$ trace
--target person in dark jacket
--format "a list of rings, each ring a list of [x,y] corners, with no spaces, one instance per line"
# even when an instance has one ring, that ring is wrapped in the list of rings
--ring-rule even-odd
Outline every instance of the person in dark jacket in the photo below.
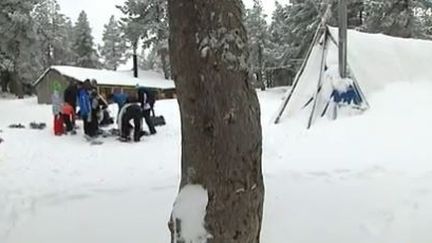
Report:
[[[77,101],[78,89],[78,87],[76,83],[77,82],[71,81],[68,86],[64,91],[64,102],[67,103],[73,107],[74,111],[75,113],[77,104],[76,101]]]
[[[91,113],[90,129],[92,134],[94,134],[98,135],[100,131],[99,128],[99,118],[104,114],[102,114],[104,110],[108,108],[108,105],[106,101],[101,96],[98,92],[97,87],[97,81],[93,79],[91,82],[90,100],[91,106],[91,110],[90,115]]]
[[[76,82],[75,81],[71,81],[66,89],[65,89],[63,97],[64,99],[64,103],[66,103],[70,105],[73,109],[74,114],[76,114],[77,101],[78,93],[78,86]],[[71,121],[73,126],[75,126],[75,116],[73,116]]]
[[[153,108],[154,104],[154,100],[149,94],[150,91],[146,88],[142,87],[139,87],[137,84],[138,90],[138,100],[142,109],[144,119],[150,131],[150,134],[156,134],[156,130],[151,117],[151,112]]]
[[[94,135],[92,136],[96,136],[98,133],[99,128],[98,121],[98,114],[100,110],[100,105],[98,97],[97,91],[92,88],[92,89],[90,92],[90,99],[91,109],[90,114],[91,118],[90,123],[90,133]]]
[[[129,141],[132,128],[134,128],[134,133],[133,137],[135,142],[139,142],[141,138],[146,133],[142,129],[142,123],[143,115],[141,107],[136,103],[126,103],[122,108],[119,114],[118,121],[118,125],[120,132],[120,141]],[[129,123],[133,120],[133,126]]]

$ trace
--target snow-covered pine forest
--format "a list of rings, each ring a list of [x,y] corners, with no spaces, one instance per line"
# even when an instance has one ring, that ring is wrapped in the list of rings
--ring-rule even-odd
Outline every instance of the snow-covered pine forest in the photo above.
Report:
[[[430,149],[432,87],[428,56],[432,51],[432,0],[394,0],[390,1],[358,0],[347,1],[348,59],[351,78],[341,78],[336,70],[337,56],[340,0],[291,0],[282,2],[266,0],[150,0],[98,1],[102,4],[114,4],[115,9],[105,21],[102,36],[96,36],[90,20],[94,11],[84,4],[76,19],[66,15],[60,0],[0,0],[0,243],[117,243],[122,242],[237,243],[333,243],[337,242],[364,243],[431,243],[432,236],[429,229],[432,224],[432,153]],[[103,70],[104,76],[115,73],[113,79],[131,71],[134,63],[140,71],[151,71],[155,80],[174,80],[176,88],[174,98],[158,100],[154,109],[167,120],[154,136],[146,136],[138,143],[122,143],[112,136],[100,137],[97,145],[90,143],[81,131],[85,121],[77,120],[77,135],[54,136],[52,106],[39,104],[34,84],[50,67],[79,68],[73,70]],[[291,110],[282,115],[279,124],[273,124],[282,104],[301,95],[298,115]],[[319,76],[330,84],[313,84],[313,93],[294,81]],[[107,128],[118,130],[116,116],[121,113],[114,104],[106,109],[115,122]],[[356,96],[346,104],[346,96],[340,95],[341,106],[337,105],[335,92],[345,93],[351,89]],[[33,122],[47,124],[43,129],[29,129],[27,125]],[[314,118],[314,109],[323,101],[324,111]],[[331,26],[323,35],[316,38],[321,26]],[[307,130],[304,119],[314,122]]]
[[[53,65],[68,65],[115,70],[130,59],[134,53],[138,56],[140,68],[147,70],[156,70],[164,74],[166,78],[170,77],[168,38],[169,34],[167,8],[167,2],[163,0],[150,0],[146,1],[130,0],[118,7],[118,13],[106,22],[101,43],[95,43],[84,6],[78,20],[72,20],[63,14],[57,0],[33,0],[27,1],[5,0],[1,2],[0,25],[3,35],[0,41],[0,58],[1,86],[3,92],[9,91],[19,96],[31,92],[29,85],[49,67]],[[335,6],[337,1],[323,0],[292,1],[289,5],[275,2],[275,10],[269,15],[264,12],[262,0],[253,0],[244,11],[244,24],[248,31],[248,44],[250,52],[249,67],[256,77],[257,86],[263,88],[290,84],[312,40],[314,32],[329,2]],[[394,36],[425,39],[431,39],[431,4],[429,0],[411,1],[380,1],[356,0],[349,1],[348,26],[369,33],[382,33]],[[337,8],[334,7],[330,25],[337,25]]]

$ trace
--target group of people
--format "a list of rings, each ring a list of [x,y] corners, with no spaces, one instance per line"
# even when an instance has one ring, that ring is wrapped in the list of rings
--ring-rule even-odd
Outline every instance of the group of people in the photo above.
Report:
[[[154,92],[147,88],[137,86],[137,96],[129,97],[125,93],[115,92],[107,97],[110,103],[117,103],[119,112],[117,118],[117,122],[120,133],[120,141],[129,141],[132,139],[130,135],[133,128],[133,140],[136,142],[140,141],[140,138],[145,135],[152,135],[156,134],[155,124],[153,124],[152,115],[154,116],[154,106],[156,98]],[[144,119],[149,129],[149,133],[142,130],[142,120]],[[130,123],[133,122],[133,125]]]
[[[109,104],[116,103],[118,107],[117,121],[120,138],[121,141],[140,141],[141,137],[145,135],[152,135],[157,133],[151,118],[151,111],[154,115],[154,106],[155,100],[154,93],[149,89],[137,86],[137,96],[129,96],[122,92],[117,91],[108,95],[106,100],[102,95],[98,93],[97,85],[97,81],[86,79],[83,83],[75,82],[70,82],[67,88],[65,89],[62,97],[58,88],[54,88],[53,96],[54,130],[56,135],[69,134],[76,134],[76,117],[83,119],[84,133],[87,139],[94,139],[103,133],[99,126],[106,124],[113,123],[113,119],[111,118],[107,109]],[[142,124],[143,119],[147,122],[150,133],[143,131]],[[133,135],[131,138],[131,134],[133,129]]]

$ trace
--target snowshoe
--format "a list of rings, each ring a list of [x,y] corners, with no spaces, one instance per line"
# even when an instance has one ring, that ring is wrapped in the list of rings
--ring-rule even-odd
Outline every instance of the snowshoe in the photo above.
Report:
[[[9,125],[9,128],[18,129],[24,129],[25,127],[25,126],[19,123],[20,124],[13,124]]]
[[[117,139],[121,142],[129,142],[132,140],[130,138],[126,137],[120,137]]]
[[[113,128],[109,130],[109,133],[113,136],[119,136],[120,134],[120,133],[119,129]]]
[[[97,140],[92,140],[90,143],[90,145],[102,145],[103,143],[103,141]]]
[[[41,123],[31,122],[29,125],[29,126],[31,129],[42,130],[46,128],[46,124],[45,123]]]
[[[74,130],[70,131],[66,131],[65,134],[68,135],[75,135],[78,133]]]

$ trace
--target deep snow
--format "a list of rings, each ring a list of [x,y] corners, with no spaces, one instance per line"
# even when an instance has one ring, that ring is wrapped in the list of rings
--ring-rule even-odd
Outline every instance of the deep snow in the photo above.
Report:
[[[266,191],[262,243],[333,243],[338,242],[361,243],[432,243],[432,150],[430,146],[432,117],[432,84],[427,82],[397,82],[367,98],[372,107],[361,116],[347,117],[334,121],[320,120],[310,130],[306,130],[301,120],[284,119],[280,125],[272,125],[271,120],[285,93],[282,88],[259,93],[262,110],[264,145],[263,161]],[[169,242],[168,221],[177,192],[179,168],[180,129],[178,108],[175,100],[157,102],[157,111],[165,116],[168,122],[167,126],[159,128],[157,136],[145,138],[140,144],[122,144],[109,137],[102,146],[90,146],[80,134],[74,137],[54,137],[50,128],[42,131],[7,129],[9,123],[20,122],[26,125],[32,121],[52,122],[51,107],[37,105],[34,98],[22,100],[0,100],[0,136],[6,141],[0,144],[0,243],[136,243],[141,242],[158,243]]]

